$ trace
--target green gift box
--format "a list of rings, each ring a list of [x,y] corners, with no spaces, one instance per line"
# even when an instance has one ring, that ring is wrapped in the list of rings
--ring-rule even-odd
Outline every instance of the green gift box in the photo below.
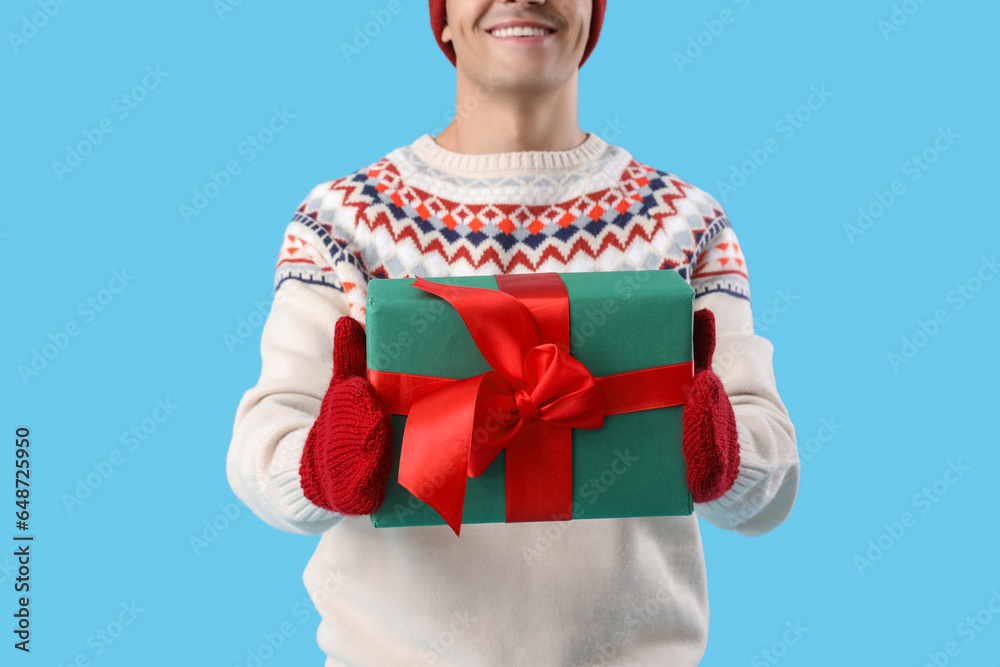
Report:
[[[693,290],[675,270],[647,270],[575,273],[559,273],[569,304],[569,353],[596,378],[668,365],[687,369],[687,381],[675,383],[673,390],[685,396],[693,364]],[[694,511],[681,447],[683,403],[604,416],[601,428],[572,428],[572,519],[687,515]],[[372,371],[460,379],[484,374],[491,369],[458,311],[447,300],[414,287],[414,278],[370,280],[366,308],[367,360],[371,378]],[[407,416],[392,413],[393,441],[392,468],[383,505],[370,516],[375,527],[441,525],[446,523],[435,509],[421,501],[399,483],[399,467]],[[482,475],[467,478],[461,524],[507,522],[505,451],[500,452]],[[495,275],[429,278],[431,283],[500,290]]]

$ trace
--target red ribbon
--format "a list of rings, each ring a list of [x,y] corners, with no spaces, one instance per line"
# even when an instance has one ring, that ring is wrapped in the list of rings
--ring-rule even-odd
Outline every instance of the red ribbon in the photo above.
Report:
[[[459,536],[467,478],[482,475],[502,449],[506,449],[507,522],[562,520],[572,517],[572,428],[600,429],[606,415],[684,404],[686,398],[684,388],[693,379],[693,361],[594,378],[584,365],[569,354],[569,301],[562,279],[555,273],[496,275],[499,290],[439,284],[417,277],[413,286],[445,299],[459,312],[478,348],[492,370],[470,378],[456,379],[368,370],[368,377],[382,406],[390,413],[408,414],[400,456],[399,483],[419,499],[434,508]]]

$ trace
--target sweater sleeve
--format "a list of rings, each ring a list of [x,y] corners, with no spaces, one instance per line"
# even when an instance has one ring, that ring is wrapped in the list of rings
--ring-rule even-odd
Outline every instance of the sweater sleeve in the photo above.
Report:
[[[695,505],[695,512],[714,525],[750,536],[766,533],[781,524],[789,515],[797,494],[800,468],[794,426],[778,392],[772,363],[774,348],[770,341],[755,333],[751,307],[748,270],[739,242],[721,205],[711,199],[714,214],[694,264],[691,280],[695,293],[694,309],[707,308],[714,313],[716,325],[716,344],[712,368],[719,377],[731,402],[736,419],[740,454],[739,474],[733,487],[719,499]]]
[[[236,412],[232,438],[227,457],[227,476],[234,493],[261,519],[272,526],[288,532],[311,535],[321,533],[338,522],[343,516],[311,503],[303,493],[299,473],[305,439],[320,412],[321,404],[332,377],[332,357],[335,323],[340,316],[351,315],[362,321],[366,286],[358,255],[351,250],[352,238],[337,226],[335,210],[326,205],[330,184],[320,184],[299,205],[284,233],[275,271],[274,299],[261,336],[261,371],[258,383],[243,395]]]

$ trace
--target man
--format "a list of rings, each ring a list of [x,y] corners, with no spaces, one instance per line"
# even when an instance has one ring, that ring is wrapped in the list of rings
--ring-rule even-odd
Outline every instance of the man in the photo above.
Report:
[[[706,650],[708,619],[707,584],[697,516],[748,536],[768,532],[787,518],[797,493],[799,467],[793,426],[776,389],[770,341],[754,334],[746,263],[726,214],[715,198],[672,174],[639,163],[627,151],[579,128],[577,117],[578,70],[595,47],[604,16],[604,0],[430,0],[431,22],[439,45],[457,68],[457,102],[479,101],[435,138],[427,134],[347,176],[319,184],[305,197],[287,228],[276,268],[275,299],[262,335],[261,380],[240,402],[226,467],[233,490],[259,517],[281,530],[323,536],[303,575],[306,586],[322,617],[317,639],[332,665],[696,665]],[[696,290],[696,378],[684,416],[684,452],[697,515],[543,523],[469,524],[457,539],[448,526],[375,529],[366,515],[381,504],[387,479],[391,428],[365,377],[363,320],[368,281],[374,278],[600,270],[676,269]]]

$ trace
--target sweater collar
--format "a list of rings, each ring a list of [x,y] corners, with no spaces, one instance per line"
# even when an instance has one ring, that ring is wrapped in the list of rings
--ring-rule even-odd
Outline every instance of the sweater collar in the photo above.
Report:
[[[468,176],[494,174],[501,172],[544,172],[569,171],[596,161],[607,152],[609,144],[596,134],[588,131],[586,140],[572,149],[560,151],[520,151],[484,154],[467,154],[454,152],[438,144],[430,134],[425,133],[411,144],[412,151],[426,164],[446,172]]]

